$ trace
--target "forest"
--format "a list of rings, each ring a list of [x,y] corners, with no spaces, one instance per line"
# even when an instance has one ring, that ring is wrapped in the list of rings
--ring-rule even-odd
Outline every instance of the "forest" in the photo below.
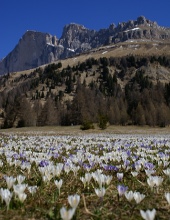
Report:
[[[129,56],[119,58],[111,57],[110,58],[102,57],[98,59],[90,58],[83,62],[63,68],[61,62],[50,64],[43,68],[38,68],[29,74],[24,74],[14,77],[10,74],[0,77],[0,110],[1,128],[21,127],[30,126],[51,126],[59,125],[63,126],[72,125],[83,125],[88,128],[92,127],[93,123],[98,123],[103,117],[110,125],[144,125],[164,127],[170,125],[170,81],[161,82],[159,74],[155,73],[155,79],[145,72],[151,66],[160,66],[170,70],[170,58],[163,56],[150,56],[146,57],[129,55]]]

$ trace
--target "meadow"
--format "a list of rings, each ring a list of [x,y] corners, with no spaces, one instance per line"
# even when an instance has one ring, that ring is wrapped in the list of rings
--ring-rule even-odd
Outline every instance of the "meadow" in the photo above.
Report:
[[[18,219],[36,220],[39,219],[57,220],[62,219],[66,220],[70,219],[93,220],[137,220],[170,219],[170,140],[169,129],[164,130],[133,128],[121,130],[118,126],[111,130],[83,132],[75,127],[71,130],[62,130],[58,129],[42,131],[34,130],[11,130],[0,132],[0,219]]]

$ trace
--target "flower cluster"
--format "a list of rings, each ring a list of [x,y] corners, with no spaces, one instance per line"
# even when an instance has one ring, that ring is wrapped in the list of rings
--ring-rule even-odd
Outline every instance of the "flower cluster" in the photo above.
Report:
[[[157,215],[160,220],[163,214],[160,212],[158,201],[165,206],[166,210],[169,216],[170,194],[169,182],[170,180],[170,139],[169,135],[160,136],[120,135],[107,134],[71,135],[64,136],[44,135],[18,135],[5,135],[0,137],[0,165],[3,179],[0,183],[0,188],[1,206],[0,215],[7,208],[8,212],[14,207],[20,208],[20,204],[26,207],[30,207],[30,204],[36,196],[39,205],[47,204],[47,209],[45,206],[49,218],[56,219],[70,220],[76,215],[75,219],[83,219],[83,215],[87,214],[96,216],[96,213],[100,213],[98,218],[104,218],[107,209],[108,219],[117,218],[121,212],[125,215],[129,212],[123,207],[125,206],[132,210],[134,219],[142,218],[148,220],[153,220]],[[113,216],[114,210],[114,205],[118,208]],[[59,213],[60,216],[54,217],[55,213]],[[44,202],[47,196],[48,202]],[[104,206],[104,208],[100,210],[100,206]]]

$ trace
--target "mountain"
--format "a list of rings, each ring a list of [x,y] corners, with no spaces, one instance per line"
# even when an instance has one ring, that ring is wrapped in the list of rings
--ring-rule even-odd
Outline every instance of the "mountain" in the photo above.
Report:
[[[59,40],[58,38],[47,33],[43,33],[35,31],[27,31],[19,41],[15,48],[0,62],[0,75],[13,72],[31,69],[39,66],[45,64],[77,55],[105,45],[116,44],[121,42],[125,42],[131,40],[152,41],[150,42],[158,41],[164,42],[170,40],[170,28],[161,27],[155,22],[148,20],[143,16],[139,16],[135,21],[131,20],[127,22],[122,22],[117,25],[111,24],[108,28],[97,31],[88,29],[82,25],[72,23],[67,25],[63,29],[62,35]]]

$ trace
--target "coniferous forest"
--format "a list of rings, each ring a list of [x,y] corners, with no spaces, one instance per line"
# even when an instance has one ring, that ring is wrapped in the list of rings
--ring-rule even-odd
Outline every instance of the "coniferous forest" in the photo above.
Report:
[[[164,79],[163,73],[155,70],[170,69],[170,57],[160,56],[150,56],[146,57],[130,55],[122,58],[104,57],[98,59],[90,58],[83,62],[71,66],[63,67],[61,62],[47,65],[45,68],[38,68],[28,74],[8,74],[0,78],[0,123],[1,128],[32,126],[66,125],[84,125],[91,129],[93,123],[99,123],[100,120],[103,119],[112,125],[144,125],[165,127],[170,124],[170,81]]]

